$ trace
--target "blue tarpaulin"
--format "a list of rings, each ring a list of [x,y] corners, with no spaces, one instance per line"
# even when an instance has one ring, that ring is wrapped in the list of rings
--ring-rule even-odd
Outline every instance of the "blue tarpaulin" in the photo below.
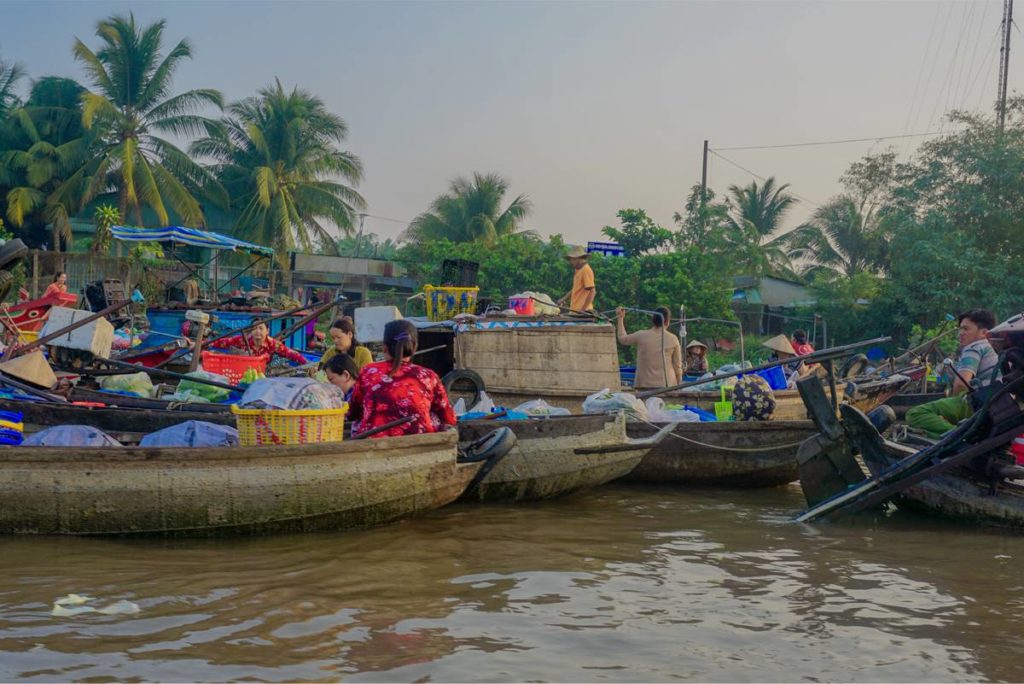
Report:
[[[169,242],[220,250],[239,251],[264,256],[273,256],[273,249],[237,239],[223,234],[195,229],[176,226],[170,226],[162,228],[144,228],[117,226],[113,226],[111,230],[113,237],[119,240],[130,241],[140,241]]]

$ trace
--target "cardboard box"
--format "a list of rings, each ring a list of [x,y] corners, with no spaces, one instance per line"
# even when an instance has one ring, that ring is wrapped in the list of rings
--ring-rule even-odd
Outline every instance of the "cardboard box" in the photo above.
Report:
[[[382,342],[384,327],[389,322],[402,319],[402,315],[398,308],[393,306],[374,306],[357,308],[354,313],[354,322],[356,330],[356,338],[362,343],[373,342],[377,343]]]
[[[109,358],[112,347],[114,328],[106,319],[100,318],[65,334],[48,343],[53,346],[89,352],[98,357]],[[46,336],[92,315],[92,312],[62,307],[51,307],[46,323],[40,333],[41,338]]]

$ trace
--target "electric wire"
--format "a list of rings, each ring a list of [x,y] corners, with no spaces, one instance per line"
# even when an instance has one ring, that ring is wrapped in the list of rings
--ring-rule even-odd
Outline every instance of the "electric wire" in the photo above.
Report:
[[[726,147],[715,147],[716,151],[760,150],[834,145],[855,143],[930,136],[939,135],[942,131],[930,131],[917,133],[842,139],[833,140],[769,145],[757,145]]]
[[[921,87],[921,83],[925,68],[929,62],[928,57],[930,53],[938,20],[942,9],[942,5],[936,5],[936,10],[933,18],[925,51],[922,58],[906,118],[903,130],[903,135],[907,134],[911,126],[911,119],[917,103]]]
[[[760,175],[745,167],[720,154],[716,149],[708,148],[708,151],[726,162],[763,182],[768,181],[765,177]],[[820,207],[821,205],[816,202],[791,191],[789,191],[792,195],[805,202],[815,207]]]

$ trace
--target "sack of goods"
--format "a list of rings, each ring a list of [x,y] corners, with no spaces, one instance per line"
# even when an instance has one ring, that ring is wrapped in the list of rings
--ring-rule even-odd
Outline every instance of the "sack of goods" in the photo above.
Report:
[[[628,419],[632,420],[647,421],[648,417],[645,404],[635,396],[624,392],[613,392],[606,388],[589,396],[583,401],[583,410],[585,414],[600,414],[620,411],[625,411]]]
[[[344,395],[340,389],[332,385],[325,384],[308,377],[299,378],[265,378],[257,380],[248,387],[238,403],[239,408],[254,409],[301,410],[330,409],[338,409],[345,406]]]
[[[21,445],[26,446],[69,447],[95,447],[122,446],[119,442],[102,431],[93,427],[81,425],[67,425],[65,426],[55,426],[45,429],[26,438]]]
[[[238,430],[230,426],[216,424],[205,421],[190,420],[180,424],[168,427],[144,436],[140,442],[140,447],[210,447],[239,446]]]

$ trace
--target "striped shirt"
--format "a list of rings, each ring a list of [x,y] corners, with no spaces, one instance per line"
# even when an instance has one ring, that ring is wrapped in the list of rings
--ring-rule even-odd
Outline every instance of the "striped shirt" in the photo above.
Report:
[[[969,371],[975,375],[971,381],[972,387],[977,388],[985,387],[993,381],[998,374],[998,355],[992,348],[990,344],[986,339],[982,339],[965,346],[962,351],[957,366],[957,372]]]

